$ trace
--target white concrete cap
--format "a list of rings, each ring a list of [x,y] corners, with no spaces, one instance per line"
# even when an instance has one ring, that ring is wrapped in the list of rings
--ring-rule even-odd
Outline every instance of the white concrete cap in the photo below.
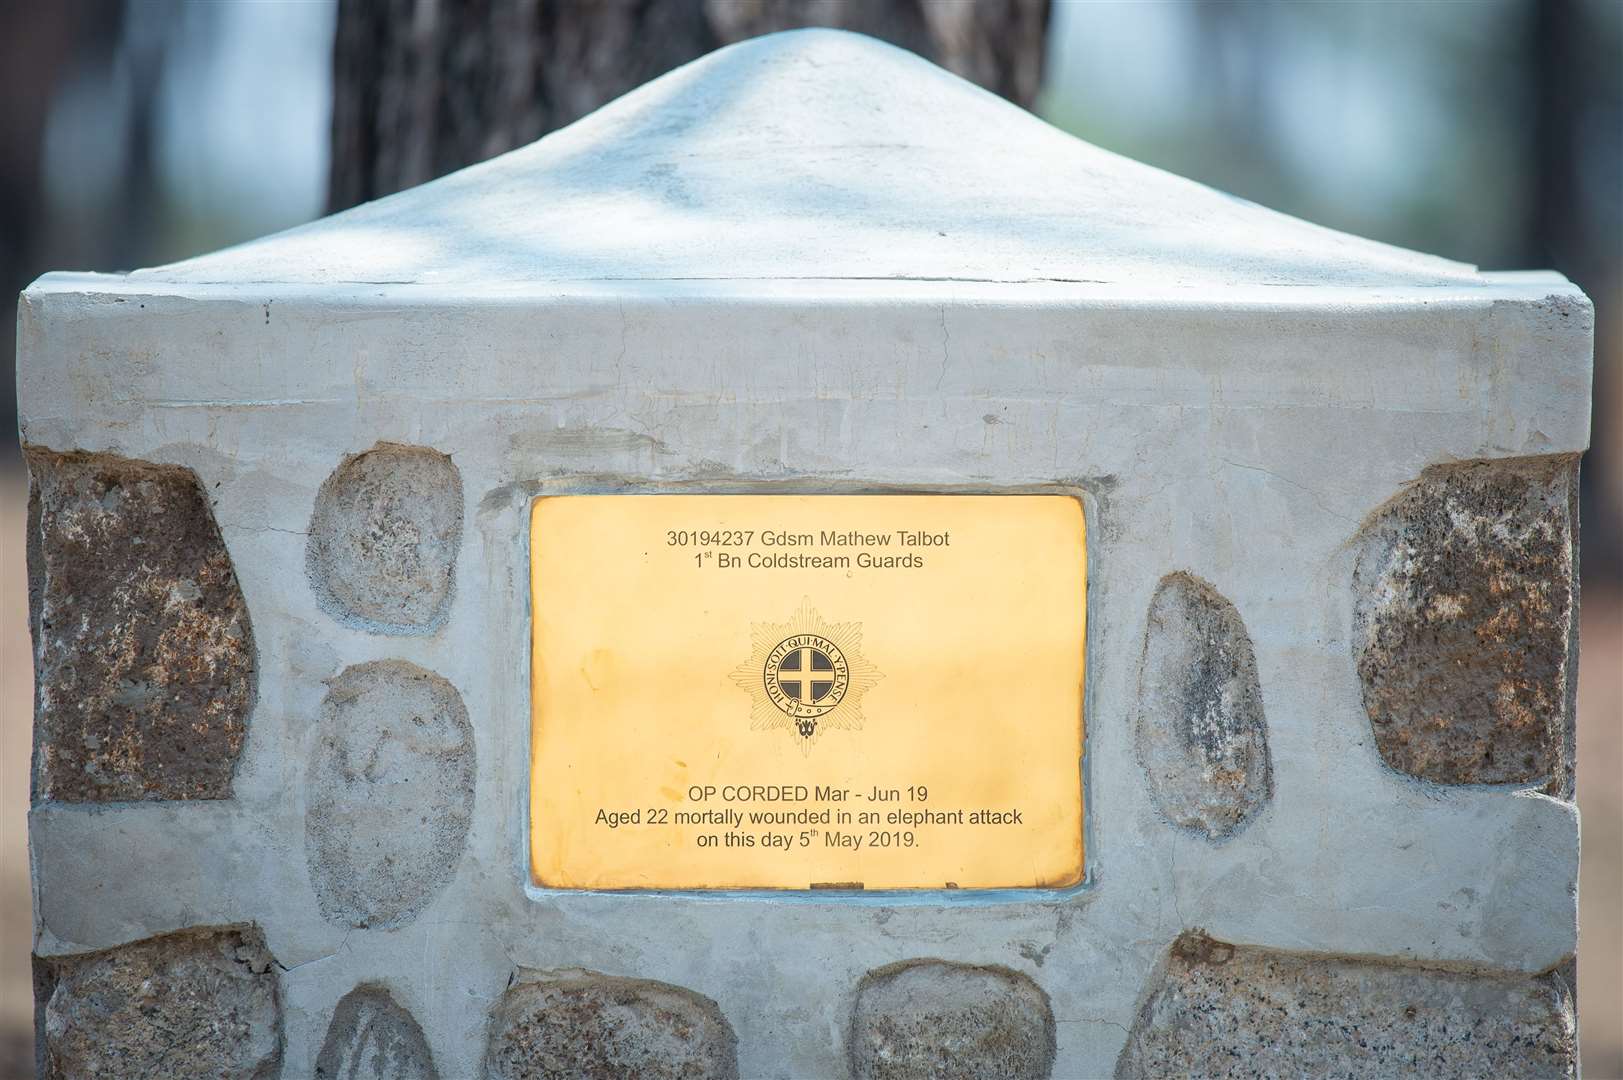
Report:
[[[1175,289],[1238,285],[1423,287],[1483,283],[1474,268],[1320,228],[1089,145],[908,52],[850,32],[809,30],[766,36],[722,49],[660,78],[536,143],[434,182],[273,237],[137,275],[157,281],[195,283],[462,283],[677,279],[899,279],[1103,284]]]

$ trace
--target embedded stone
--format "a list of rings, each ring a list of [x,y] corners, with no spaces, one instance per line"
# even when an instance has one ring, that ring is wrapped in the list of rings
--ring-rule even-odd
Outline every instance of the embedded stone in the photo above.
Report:
[[[28,534],[30,617],[35,653],[36,701],[33,783],[34,801],[92,802],[228,798],[255,694],[256,653],[246,604],[206,494],[192,469],[85,452],[60,453],[32,446],[27,451],[31,482]]]
[[[96,953],[36,960],[43,1046],[38,1054],[44,1080],[69,1080],[80,1077],[163,1077],[173,1080],[269,1080],[280,1073],[282,1026],[275,962],[256,927],[187,930]]]
[[[462,528],[463,492],[459,471],[448,456],[425,447],[380,443],[369,451],[345,458],[319,489],[310,526],[306,551],[308,573],[320,606],[337,619],[376,633],[428,633],[443,623],[449,604]]]
[[[398,1004],[384,986],[362,985],[350,991],[337,1005],[315,1065],[316,1080],[439,1080],[432,1055],[420,1026],[407,1010]]]
[[[1150,604],[1139,675],[1139,709],[1135,726],[1135,747],[1156,807],[1170,822],[1217,842],[1229,838],[1266,805],[1273,795],[1273,777],[1260,684],[1251,640],[1235,606],[1203,580],[1181,571],[1162,578]]]
[[[1050,1077],[1056,1053],[1056,1025],[1046,993],[1028,977],[1012,970],[919,959],[892,965],[867,973],[858,988],[848,1050],[851,1075],[859,1080],[930,1080],[935,1077],[966,1080],[1014,1080]]]
[[[1575,1008],[1570,979],[1560,974],[1476,973],[1329,955],[1290,953],[1218,942],[1197,931],[1184,934],[1173,945],[1161,980],[1140,1011],[1117,1063],[1117,1078],[1164,1077],[1231,1078],[1265,1076],[1425,1076],[1433,1078],[1575,1077],[1577,1058]]]
[[[1354,643],[1364,703],[1381,759],[1399,772],[1441,784],[1547,783],[1552,794],[1570,795],[1572,750],[1577,458],[1562,456],[1469,462],[1426,469],[1419,480],[1375,513],[1357,536]]]
[[[618,1080],[737,1080],[736,1036],[715,1002],[692,991],[664,983],[578,972],[512,986],[495,1005],[484,1067],[486,1080],[540,1080],[544,1078],[612,1077]]]
[[[383,660],[351,666],[330,681],[307,778],[306,857],[310,879],[324,918],[359,929],[401,926],[413,920],[454,876],[464,847],[474,805],[475,753],[472,729],[461,696],[445,678],[403,660]]]

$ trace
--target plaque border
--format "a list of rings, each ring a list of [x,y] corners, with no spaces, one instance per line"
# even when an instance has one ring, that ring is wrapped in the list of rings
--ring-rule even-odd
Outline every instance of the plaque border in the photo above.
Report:
[[[1097,886],[1096,824],[1091,789],[1091,733],[1088,723],[1092,693],[1088,659],[1094,652],[1097,620],[1087,617],[1092,607],[1098,562],[1095,526],[1114,486],[1114,477],[977,485],[815,478],[764,480],[743,477],[659,480],[595,474],[540,479],[510,486],[510,508],[519,518],[522,547],[520,555],[522,620],[514,620],[522,633],[522,757],[524,782],[518,786],[518,868],[525,895],[532,901],[556,902],[570,897],[668,898],[684,900],[743,900],[864,906],[1025,905],[1037,901],[1060,902],[1089,895]],[[974,889],[924,888],[887,889],[801,888],[566,888],[536,884],[531,861],[531,790],[534,651],[532,589],[534,569],[531,524],[536,501],[545,498],[582,495],[845,495],[1061,496],[1076,499],[1084,518],[1084,618],[1081,708],[1081,752],[1078,764],[1082,827],[1081,879],[1063,886],[1014,886]]]

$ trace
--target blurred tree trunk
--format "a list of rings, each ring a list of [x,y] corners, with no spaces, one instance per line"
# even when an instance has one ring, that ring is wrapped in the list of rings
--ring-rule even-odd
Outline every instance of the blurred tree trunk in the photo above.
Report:
[[[484,0],[462,3],[435,0],[340,0],[334,52],[334,100],[329,208],[335,211],[412,186],[534,140],[670,69],[726,44],[768,32],[806,26],[832,26],[863,32],[910,49],[1028,108],[1039,90],[1050,0],[969,0],[959,3],[907,0]]]
[[[1528,151],[1533,170],[1532,199],[1524,242],[1523,264],[1532,267],[1555,267],[1576,278],[1591,267],[1576,265],[1584,246],[1579,224],[1583,209],[1579,187],[1578,155],[1583,146],[1579,131],[1585,114],[1581,89],[1583,13],[1572,0],[1540,0],[1527,8],[1528,98],[1531,102]]]

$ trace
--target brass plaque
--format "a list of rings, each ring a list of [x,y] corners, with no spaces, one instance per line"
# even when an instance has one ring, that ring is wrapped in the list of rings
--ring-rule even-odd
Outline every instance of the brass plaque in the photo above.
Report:
[[[533,880],[544,887],[608,889],[902,889],[1062,887],[1080,882],[1083,867],[1081,770],[1085,610],[1085,531],[1081,503],[1068,495],[605,495],[540,497],[532,511],[532,728],[530,852]]]

